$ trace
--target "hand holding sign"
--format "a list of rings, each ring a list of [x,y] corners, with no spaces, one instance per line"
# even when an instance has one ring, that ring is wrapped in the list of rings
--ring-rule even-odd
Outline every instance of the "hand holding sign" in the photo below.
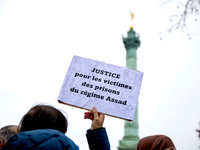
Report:
[[[73,106],[90,110],[93,106],[97,106],[99,112],[109,115],[128,120],[134,120],[135,110],[136,110],[138,98],[143,76],[142,72],[130,69],[126,67],[121,67],[113,65],[108,64],[94,60],[84,58],[76,56],[74,56],[69,67],[59,94],[58,101]]]
[[[84,114],[84,119],[88,119],[92,120],[91,130],[98,129],[96,128],[101,128],[103,126],[104,118],[105,118],[104,114],[100,113],[98,113],[97,108],[94,106],[92,109],[92,111],[86,112]]]

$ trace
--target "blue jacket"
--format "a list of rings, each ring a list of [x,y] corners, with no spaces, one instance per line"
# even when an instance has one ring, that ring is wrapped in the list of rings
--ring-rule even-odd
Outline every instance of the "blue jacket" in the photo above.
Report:
[[[3,150],[79,150],[79,147],[69,138],[64,134],[59,131],[52,129],[39,129],[37,130],[36,130],[21,132],[16,135],[9,140],[3,148]],[[110,150],[110,146],[107,134],[105,128],[100,128],[98,129],[92,130],[88,130],[86,134],[90,150]]]
[[[87,134],[86,134],[90,150],[110,150],[110,145],[106,130],[106,129],[102,127],[102,128],[91,130],[87,130]]]
[[[3,150],[79,150],[79,147],[69,138],[64,134],[59,131],[52,129],[41,129],[43,130],[38,129],[38,130],[27,131],[25,132],[21,132],[16,135],[9,140],[3,148]]]

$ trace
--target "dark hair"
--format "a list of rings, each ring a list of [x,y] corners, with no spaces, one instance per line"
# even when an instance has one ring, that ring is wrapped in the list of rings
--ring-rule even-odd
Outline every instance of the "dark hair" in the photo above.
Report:
[[[66,117],[57,109],[49,105],[37,105],[33,107],[23,116],[23,117],[20,122],[19,126],[20,130],[20,132],[25,131],[35,130],[38,129],[54,129],[59,131],[65,134],[67,132],[67,128],[68,124]]]

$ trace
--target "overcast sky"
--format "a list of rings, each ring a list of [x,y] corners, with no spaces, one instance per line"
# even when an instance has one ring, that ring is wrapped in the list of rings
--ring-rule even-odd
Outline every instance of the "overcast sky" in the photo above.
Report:
[[[177,5],[173,5],[166,7],[161,7],[159,1],[153,0],[149,1],[145,0],[138,1],[134,0],[119,1],[113,0],[106,1],[78,0],[74,1],[64,0],[55,1],[51,0],[37,0],[33,1],[27,0],[0,0],[0,94],[1,118],[0,127],[10,124],[18,124],[22,116],[26,113],[29,108],[38,103],[47,103],[65,111],[68,114],[69,126],[67,134],[82,150],[88,149],[85,133],[90,126],[90,121],[83,119],[84,110],[60,104],[57,103],[57,98],[63,81],[71,60],[74,55],[97,60],[103,62],[120,66],[126,66],[126,52],[122,40],[122,36],[126,36],[131,24],[130,10],[135,13],[133,24],[134,30],[140,35],[141,45],[137,50],[138,65],[137,70],[144,72],[143,80],[139,98],[139,134],[140,138],[150,135],[157,134],[164,134],[169,136],[174,142],[178,150],[198,150],[200,145],[199,139],[195,129],[199,128],[200,115],[200,87],[200,66],[200,45],[199,41],[200,37],[199,23],[200,17],[196,23],[195,18],[190,18],[187,23],[189,31],[192,35],[192,40],[189,40],[186,34],[179,31],[169,34],[164,34],[161,41],[159,37],[159,33],[169,28],[170,24],[165,14],[170,13],[177,12]],[[124,134],[124,120],[106,116],[104,126],[106,127],[110,141],[112,150],[116,150],[118,145]]]

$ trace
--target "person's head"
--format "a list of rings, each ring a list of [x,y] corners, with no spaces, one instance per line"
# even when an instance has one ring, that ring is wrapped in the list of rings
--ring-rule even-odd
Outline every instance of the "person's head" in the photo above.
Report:
[[[9,125],[2,127],[0,130],[9,130],[7,129],[12,130],[16,135],[19,131],[19,126],[15,125]]]
[[[19,125],[20,131],[20,132],[25,131],[27,131],[39,129],[54,129],[59,131],[65,134],[67,132],[67,128],[68,124],[66,117],[57,109],[49,105],[37,105],[33,107],[32,107],[22,118]]]
[[[151,136],[148,136],[141,139],[138,144],[136,150],[176,150],[175,146],[171,139],[167,136],[163,135],[155,135]]]
[[[18,133],[18,126],[14,125],[7,125],[9,126],[5,126],[0,129],[0,149],[2,149],[2,147],[6,144],[8,140],[16,134]]]

